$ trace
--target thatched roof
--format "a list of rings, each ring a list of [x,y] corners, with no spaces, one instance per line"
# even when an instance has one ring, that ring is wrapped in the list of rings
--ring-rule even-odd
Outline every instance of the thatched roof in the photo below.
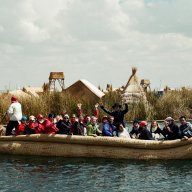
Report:
[[[21,90],[12,90],[14,91],[9,91],[8,94],[17,96],[18,97],[29,97],[30,95]]]
[[[96,87],[88,81],[84,79],[79,80],[91,91],[100,98],[104,96],[104,93],[101,91]]]
[[[137,70],[136,68],[132,68],[132,73],[127,83],[123,89],[122,93],[122,97],[124,101],[129,102],[136,102],[140,100],[141,97],[145,102],[146,98],[146,95],[142,87],[139,82],[138,78],[136,74]]]
[[[24,92],[29,94],[35,97],[39,97],[38,93],[42,93],[43,92],[43,88],[41,87],[23,87],[23,90]]]
[[[41,87],[33,87],[27,86],[29,87],[23,87],[23,90],[27,92],[34,92],[39,93],[43,92],[43,88]]]
[[[129,79],[128,80],[127,84],[126,85],[123,90],[124,94],[125,92],[130,93],[139,93],[143,92],[143,89],[140,84],[138,78],[136,74],[137,70],[136,68],[132,68],[132,73]]]
[[[69,93],[73,96],[83,99],[90,100],[97,100],[104,96],[105,94],[92,84],[88,81],[84,79],[80,79],[82,80],[79,80],[70,86],[66,89],[64,90]]]

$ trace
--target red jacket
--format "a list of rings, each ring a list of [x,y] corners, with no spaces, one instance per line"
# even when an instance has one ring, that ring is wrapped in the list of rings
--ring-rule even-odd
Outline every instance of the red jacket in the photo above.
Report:
[[[43,123],[38,123],[38,126],[36,130],[35,129],[36,133],[37,134],[45,133],[45,127],[44,127]]]
[[[26,124],[21,123],[21,125],[20,123],[16,129],[16,133],[15,131],[16,135],[24,135],[25,127],[26,129]]]
[[[38,127],[38,123],[34,122],[29,122],[28,127],[28,128],[33,129]]]
[[[99,110],[97,109],[95,109],[94,114],[94,115],[98,120],[99,114]]]
[[[45,119],[44,123],[43,121],[44,129],[44,133],[49,134],[56,134],[59,130],[55,125],[55,124],[48,119]]]

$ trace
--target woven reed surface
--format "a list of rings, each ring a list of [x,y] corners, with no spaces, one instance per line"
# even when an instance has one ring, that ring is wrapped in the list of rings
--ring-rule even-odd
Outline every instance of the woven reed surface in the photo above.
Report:
[[[127,139],[104,137],[77,136],[57,135],[53,135],[38,134],[34,135],[8,136],[0,136],[0,153],[10,154],[27,155],[51,156],[74,157],[98,157],[107,158],[130,159],[192,159],[192,144],[191,146],[192,139],[185,141],[176,140],[170,141],[148,141],[132,139]]]
[[[1,136],[0,138],[0,142],[5,141],[9,142],[14,141],[21,141],[42,142],[46,142],[52,144],[50,143],[55,143],[76,144],[84,145],[103,146],[109,146],[129,148],[148,149],[164,149],[175,148],[183,146],[191,145],[192,141],[192,138],[184,141],[179,140],[163,141],[142,140],[134,139],[130,139],[114,137],[94,137],[90,136],[62,135],[48,134],[50,135],[44,134],[33,134],[35,135],[30,135],[10,136]]]

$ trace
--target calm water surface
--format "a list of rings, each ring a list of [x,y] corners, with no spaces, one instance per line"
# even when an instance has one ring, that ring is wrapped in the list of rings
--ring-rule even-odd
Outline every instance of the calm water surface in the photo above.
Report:
[[[117,160],[92,158],[88,159],[82,158],[63,158],[31,157],[16,156],[0,155],[0,191],[57,191],[77,191],[81,192],[90,191],[155,191],[192,191],[192,161],[188,160],[188,161],[179,160],[175,161],[147,161],[125,160]]]

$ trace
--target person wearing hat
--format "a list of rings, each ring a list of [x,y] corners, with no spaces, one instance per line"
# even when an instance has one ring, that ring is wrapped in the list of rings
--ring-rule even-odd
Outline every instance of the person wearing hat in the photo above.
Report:
[[[38,114],[37,117],[37,121],[36,121],[38,125],[38,127],[36,127],[35,132],[37,134],[45,133],[45,128],[43,122],[44,124],[44,120],[45,120],[43,115],[42,114]]]
[[[164,139],[170,140],[179,139],[181,138],[181,134],[180,129],[175,123],[173,118],[171,117],[167,117],[164,121],[164,123],[163,132],[162,132],[164,137],[166,138]]]
[[[148,124],[147,121],[141,121],[139,124],[141,131],[139,134],[138,138],[144,140],[153,140],[152,134],[147,128]]]
[[[18,126],[15,130],[15,135],[24,135],[25,134],[25,130],[27,125],[27,117],[26,116],[22,116],[22,118],[19,125]]]
[[[25,134],[36,134],[36,129],[38,129],[38,124],[34,115],[30,115],[29,117],[29,121],[28,125],[27,125],[25,130]]]
[[[37,117],[37,122],[39,123],[43,123],[44,119],[44,116],[42,114],[38,114]]]
[[[116,103],[112,106],[113,111],[109,111],[106,109],[105,108],[101,102],[100,107],[104,112],[105,112],[111,116],[115,117],[114,118],[114,124],[115,126],[120,123],[122,123],[125,128],[124,120],[124,116],[128,111],[128,105],[129,104],[125,103],[125,107],[123,110],[122,107],[120,104]]]
[[[20,103],[18,101],[16,96],[12,96],[11,99],[11,104],[8,109],[7,114],[7,115],[9,119],[9,121],[7,125],[6,132],[6,136],[11,135],[12,135],[12,130],[17,128],[19,124],[19,122],[22,118],[22,107]]]

